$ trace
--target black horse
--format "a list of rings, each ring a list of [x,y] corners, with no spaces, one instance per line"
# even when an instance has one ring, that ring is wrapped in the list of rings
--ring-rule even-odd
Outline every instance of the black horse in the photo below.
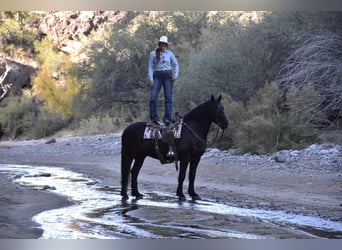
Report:
[[[201,158],[206,149],[207,137],[212,122],[216,123],[223,130],[228,127],[228,121],[225,115],[223,106],[221,104],[221,95],[216,99],[212,94],[211,99],[199,105],[184,116],[183,121],[183,126],[180,139],[176,139],[176,150],[177,158],[180,162],[180,168],[178,182],[177,195],[181,201],[185,200],[185,196],[183,192],[183,184],[186,174],[187,168],[190,162],[189,182],[188,193],[195,200],[201,200],[200,196],[195,192],[194,185],[196,170]],[[122,138],[121,163],[121,193],[123,201],[128,199],[127,190],[129,175],[131,171],[131,193],[138,199],[144,197],[139,192],[137,178],[146,156],[148,156],[159,159],[155,149],[155,141],[143,139],[143,135],[147,124],[146,122],[138,122],[130,125],[123,131]],[[169,149],[169,145],[159,140],[158,145],[161,154],[166,155]],[[130,167],[134,159],[133,168]]]

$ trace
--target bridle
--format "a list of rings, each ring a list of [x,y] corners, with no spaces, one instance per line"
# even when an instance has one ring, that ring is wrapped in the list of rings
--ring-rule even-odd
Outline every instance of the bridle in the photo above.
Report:
[[[205,150],[207,146],[207,141],[202,139],[193,129],[184,122],[183,121],[183,126],[189,130],[191,134],[193,134],[194,135],[196,139],[200,141],[202,145],[202,148],[199,150]],[[198,147],[197,149],[199,149]]]
[[[208,146],[210,148],[215,144],[220,130],[222,128],[218,128],[214,139]],[[218,145],[220,145],[222,141],[224,130],[223,128],[222,131],[219,141]]]
[[[202,145],[201,150],[205,150],[207,147],[211,147],[216,143],[220,129],[221,129],[219,126],[213,141],[209,143],[209,141],[207,140],[202,139],[193,129],[184,122],[181,116],[180,117],[177,111],[176,116],[178,120],[179,118],[179,122],[192,134],[193,134],[196,139],[201,142]],[[222,131],[221,135],[219,139],[219,144],[217,145],[220,145],[222,141],[223,135],[225,129],[222,129]],[[215,117],[213,121],[217,124],[218,111],[216,109],[215,111]],[[198,147],[197,149],[199,149]]]
[[[218,129],[216,133],[215,137],[213,141],[208,147],[212,147],[215,143],[217,139],[218,133],[219,135],[219,130],[222,128],[218,127]],[[217,145],[220,145],[222,141],[223,135],[225,129],[222,129],[222,132],[219,140],[219,144]],[[219,120],[216,118],[220,115],[218,115],[218,110],[215,110],[215,120],[213,121],[216,121],[215,123],[217,124],[217,120]]]

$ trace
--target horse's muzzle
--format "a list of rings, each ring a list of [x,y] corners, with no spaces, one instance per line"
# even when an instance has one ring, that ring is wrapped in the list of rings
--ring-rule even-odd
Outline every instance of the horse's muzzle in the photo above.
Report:
[[[217,125],[223,130],[227,128],[229,124],[229,122],[227,121],[223,121],[225,122],[219,122]]]

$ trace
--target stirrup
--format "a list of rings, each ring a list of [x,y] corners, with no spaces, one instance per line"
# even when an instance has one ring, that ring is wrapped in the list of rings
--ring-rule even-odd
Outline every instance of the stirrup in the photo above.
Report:
[[[169,146],[169,150],[166,156],[167,160],[167,161],[172,162],[174,162],[175,158],[175,154],[174,151],[173,151],[171,146]]]
[[[157,120],[153,120],[153,123],[158,125],[161,126],[165,126],[165,124],[161,121]]]

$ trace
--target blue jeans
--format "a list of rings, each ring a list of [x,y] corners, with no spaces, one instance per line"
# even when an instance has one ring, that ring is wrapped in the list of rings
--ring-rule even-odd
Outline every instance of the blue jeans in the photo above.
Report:
[[[171,121],[172,113],[172,92],[173,90],[172,71],[165,73],[158,72],[154,72],[153,77],[154,85],[151,91],[150,96],[150,119],[153,121],[158,121],[159,117],[157,111],[157,101],[159,93],[161,89],[161,87],[163,87],[164,93],[164,101],[165,113],[163,119],[164,123],[167,120]]]

